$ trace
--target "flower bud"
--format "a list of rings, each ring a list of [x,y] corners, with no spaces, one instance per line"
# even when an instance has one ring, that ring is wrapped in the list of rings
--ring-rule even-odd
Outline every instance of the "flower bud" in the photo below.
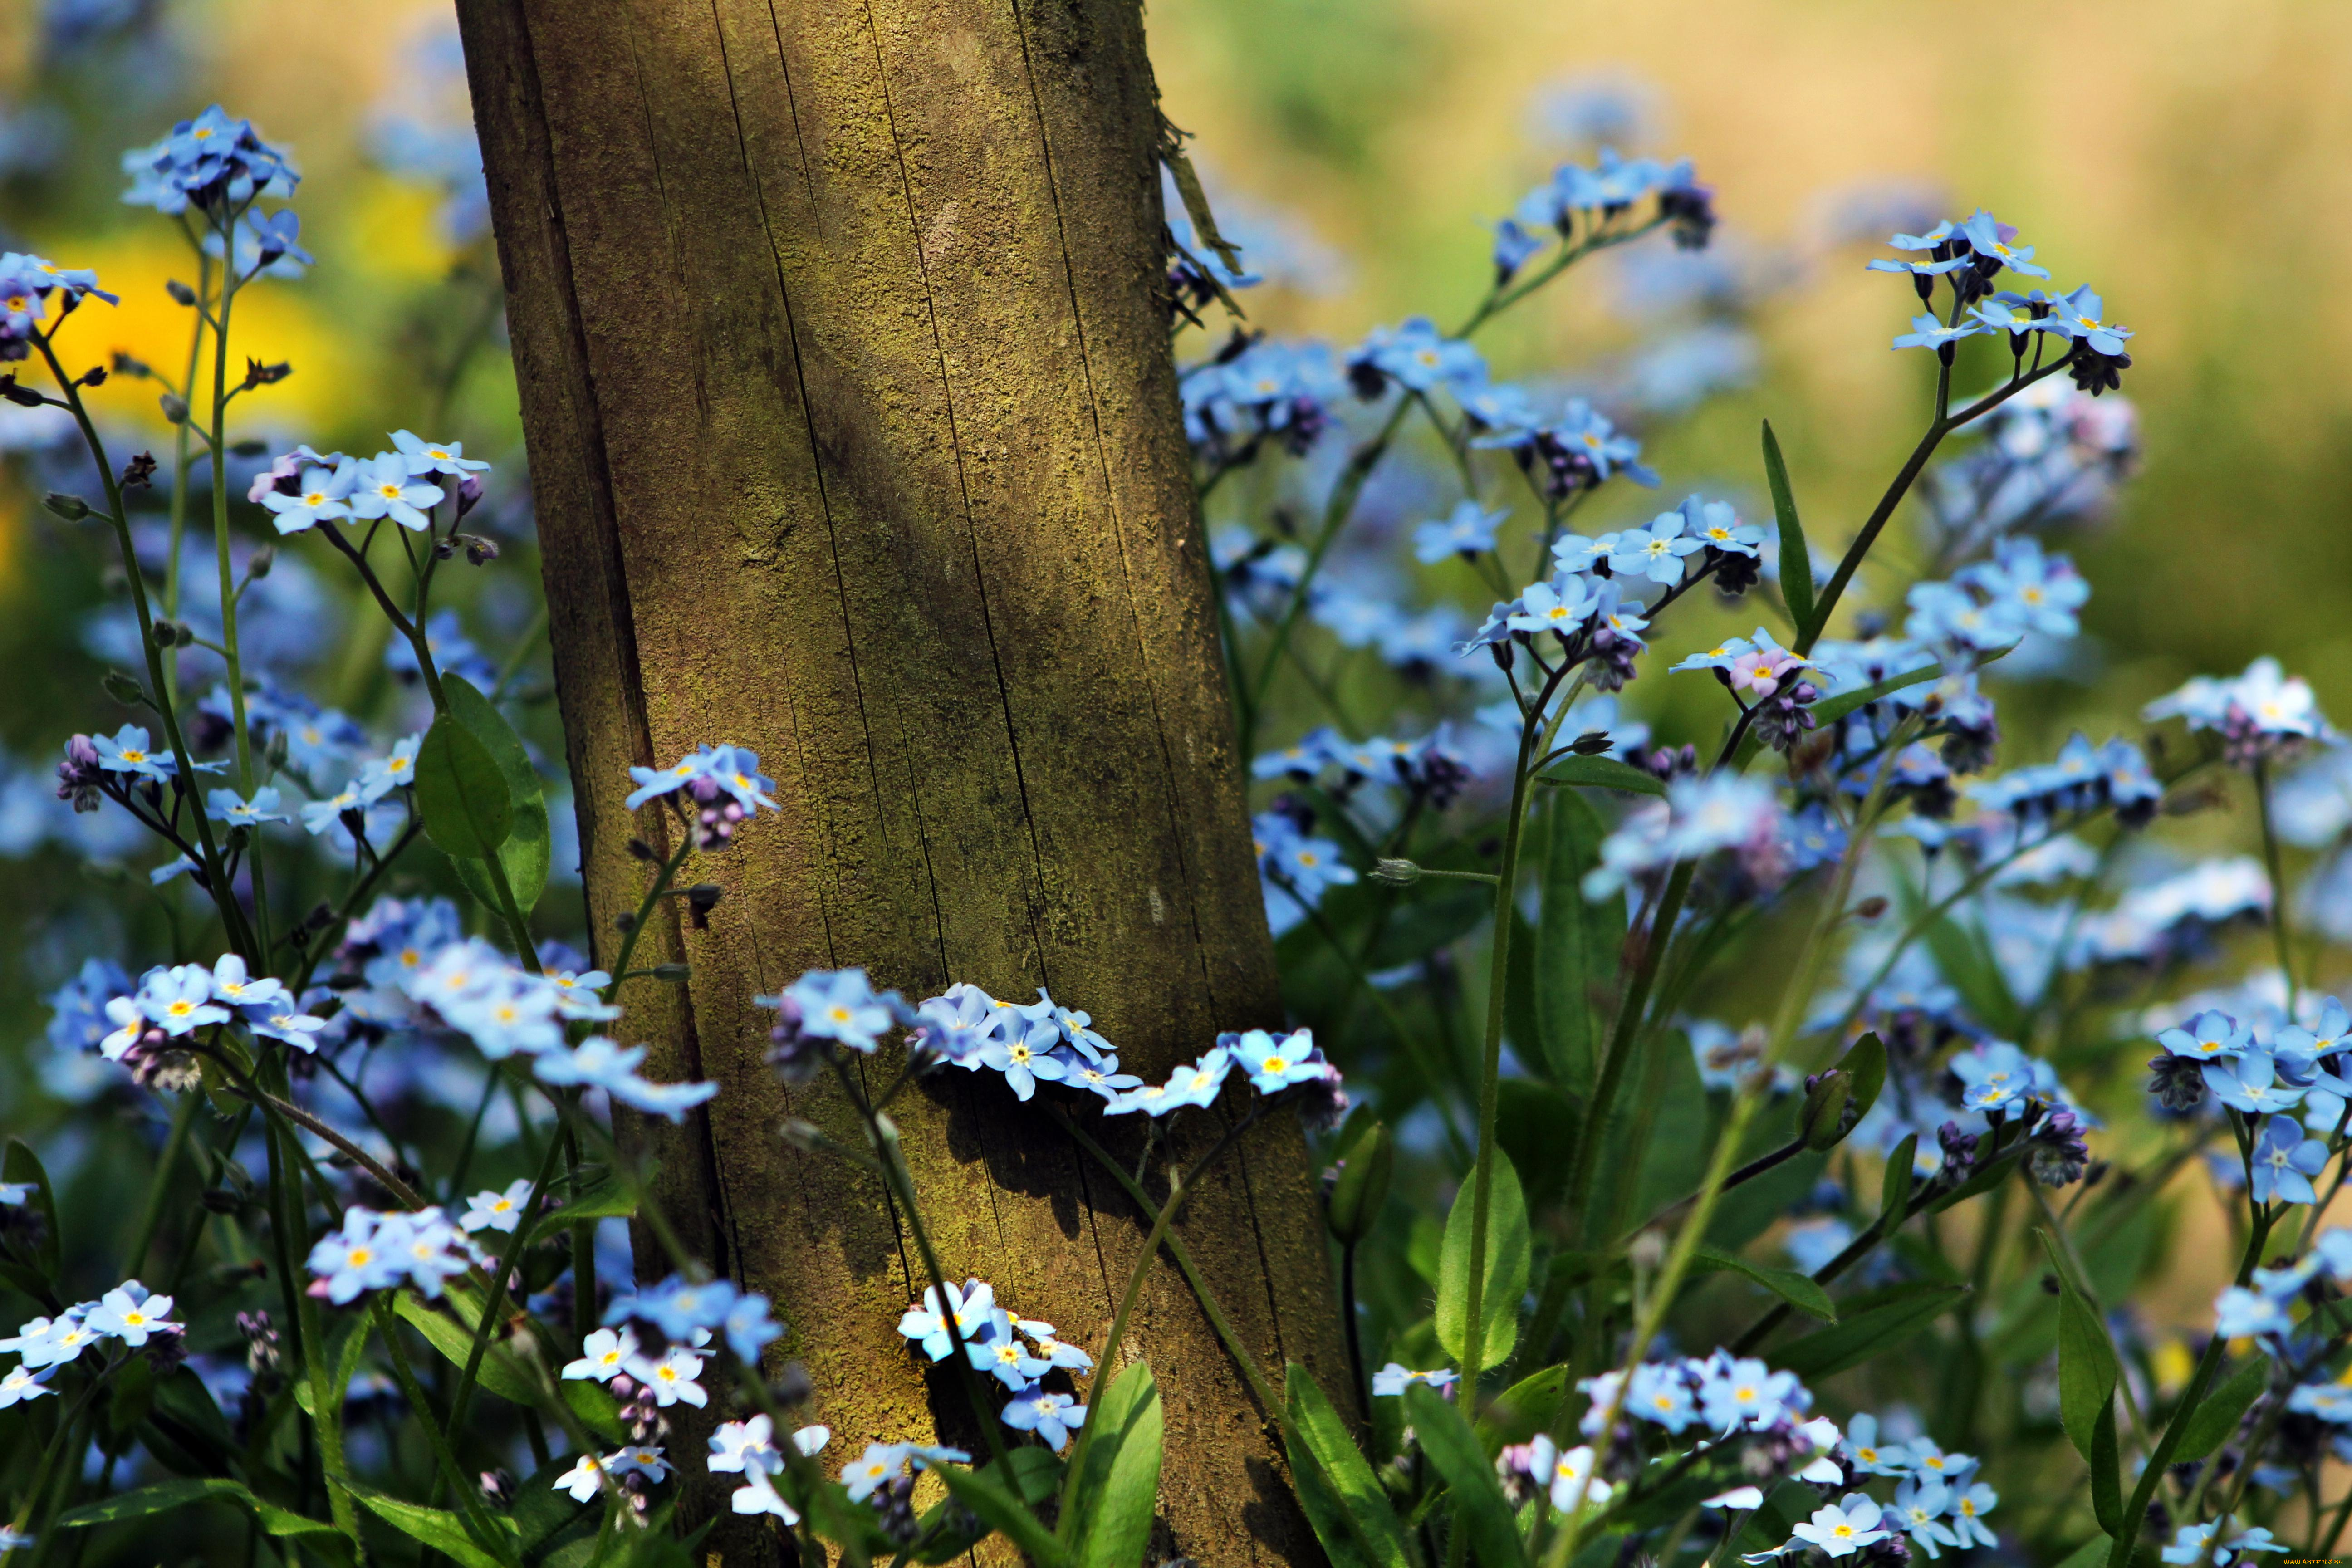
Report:
[[[275,555],[275,547],[266,545],[255,552],[247,566],[247,582],[261,580],[267,577],[274,566]]]
[[[1851,1094],[1852,1076],[1842,1068],[1832,1068],[1810,1079],[1800,1121],[1801,1135],[1807,1148],[1818,1152],[1833,1148],[1844,1134],[1844,1112]]]
[[[193,307],[196,302],[196,295],[189,286],[176,279],[170,279],[165,286],[167,294],[174,302],[184,307]]]
[[[1416,863],[1407,859],[1381,858],[1376,860],[1370,874],[1373,880],[1391,886],[1407,886],[1418,881],[1422,875],[1422,869]]]
[[[1362,1241],[1376,1223],[1389,1190],[1393,1166],[1393,1141],[1384,1124],[1373,1121],[1349,1142],[1341,1155],[1327,1208],[1327,1225],[1335,1237],[1349,1246]]]
[[[666,963],[655,966],[651,973],[653,977],[665,983],[683,983],[689,975],[689,966],[682,963]]]
[[[117,671],[109,670],[102,679],[102,685],[109,696],[118,702],[127,705],[140,705],[145,701],[145,693],[137,681]]]
[[[54,514],[68,521],[78,521],[89,516],[91,509],[81,497],[62,491],[50,491],[44,499],[44,506]]]
[[[174,394],[167,394],[159,398],[159,405],[167,424],[176,426],[185,423],[189,416],[189,405],[185,399]]]

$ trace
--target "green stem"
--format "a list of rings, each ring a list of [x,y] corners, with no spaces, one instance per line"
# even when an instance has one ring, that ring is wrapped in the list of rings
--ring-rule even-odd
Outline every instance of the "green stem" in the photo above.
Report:
[[[2072,353],[2010,384],[1955,414],[1948,412],[1948,369],[1939,374],[1938,412],[1845,552],[1831,580],[1817,601],[1812,616],[1799,636],[1794,652],[1808,655],[1822,634],[1838,602],[1894,511],[1944,437],[2002,404],[2019,392],[2071,363]]]
[[[467,1359],[451,1398],[450,1431],[465,1431],[468,1406],[488,1349],[492,1328],[503,1316],[509,1279],[534,1229],[553,1173],[561,1141],[551,1139],[521,1215],[500,1252],[474,1331]]]
[[[33,340],[56,381],[99,470],[132,600],[157,710],[178,765],[187,773],[181,782],[194,794],[194,755],[183,735],[154,631],[155,625],[121,494],[120,480],[84,401],[79,383],[65,371],[48,333],[37,333]],[[260,951],[235,898],[210,822],[198,799],[193,815],[209,889],[219,910],[231,946],[251,963],[267,967],[267,955]]]
[[[178,611],[180,563],[187,510],[191,434],[188,420],[183,419],[175,427],[175,463],[170,510],[169,552],[163,601],[166,616],[176,616]],[[184,400],[192,394],[208,319],[202,304],[211,289],[211,259],[189,234],[199,261],[198,305],[193,310],[192,331],[184,375],[177,391]]]
[[[508,1564],[516,1562],[511,1537],[498,1528],[496,1521],[488,1517],[479,1489],[469,1483],[452,1448],[448,1436],[434,1415],[430,1403],[415,1377],[399,1337],[391,1291],[376,1291],[372,1304],[378,1332],[390,1355],[396,1381],[419,1423],[467,1531],[486,1550]]]
[[[1117,1375],[1117,1359],[1132,1312],[1139,1300],[1150,1269],[1176,1216],[1203,1174],[1258,1118],[1265,1103],[1262,1099],[1254,1110],[1231,1127],[1191,1169],[1173,1176],[1167,1200],[1151,1220],[1151,1227],[1130,1274],[1097,1366],[1097,1375]],[[1083,1426],[1065,1472],[1058,1535],[1066,1544],[1071,1541],[1079,1520],[1079,1510],[1071,1506],[1096,1426]]]
[[[165,1199],[171,1191],[170,1179],[188,1142],[202,1090],[192,1089],[183,1092],[165,1144],[158,1159],[133,1241],[125,1255],[127,1271],[135,1277],[143,1271],[145,1260],[162,1220]]]
[[[2205,1398],[2225,1352],[2227,1342],[2218,1334],[2210,1339],[2190,1380],[2124,1509],[2121,1531],[2112,1540],[2105,1568],[2127,1568],[2148,1504],[2166,1472],[2189,1420]],[[2271,1215],[2262,1214],[2254,1220],[2235,1280],[2244,1287],[2260,1258],[2272,1224]]]
[[[222,284],[217,306],[210,443],[212,457],[210,485],[223,629],[223,653],[231,703],[239,794],[249,798],[255,786],[246,700],[242,683],[236,584],[230,552],[228,477],[226,463],[226,415],[230,394],[228,384],[228,334],[233,301],[238,288],[235,259],[235,227],[240,211],[225,209],[218,226],[223,245]]]
[[[1476,1412],[1484,1351],[1485,1269],[1489,1237],[1499,1102],[1500,1059],[1511,938],[1516,914],[1514,900],[1534,756],[1540,754],[1538,738],[1547,705],[1569,670],[1565,664],[1552,674],[1524,718],[1496,885],[1487,994],[1478,1094],[1467,1283],[1461,1373],[1465,1412]]]

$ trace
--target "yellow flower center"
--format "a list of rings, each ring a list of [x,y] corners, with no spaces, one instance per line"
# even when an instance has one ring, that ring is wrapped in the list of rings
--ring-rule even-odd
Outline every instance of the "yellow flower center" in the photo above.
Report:
[[[373,1260],[373,1255],[371,1249],[362,1247],[352,1248],[347,1254],[347,1262],[353,1267],[363,1267]]]

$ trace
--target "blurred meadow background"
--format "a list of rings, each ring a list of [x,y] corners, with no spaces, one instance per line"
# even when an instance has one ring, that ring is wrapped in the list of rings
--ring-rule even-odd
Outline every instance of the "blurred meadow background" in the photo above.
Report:
[[[1582,521],[1608,526],[1698,489],[1764,515],[1758,421],[1774,421],[1815,540],[1843,545],[1926,419],[1933,364],[1887,348],[1916,306],[1904,283],[1863,271],[1886,233],[1988,205],[2038,247],[2063,288],[2092,279],[2137,336],[2126,391],[2141,416],[2145,464],[2110,514],[2067,543],[2093,588],[2075,662],[2001,693],[2012,757],[2046,758],[2071,728],[2137,734],[2139,706],[2195,673],[2234,672],[2265,651],[2312,679],[2326,710],[2352,721],[2352,11],[2280,0],[2007,0],[1955,13],[1856,0],[1156,0],[1147,18],[1166,111],[1185,131],[1221,218],[1268,281],[1245,298],[1251,328],[1349,342],[1415,312],[1456,322],[1490,281],[1487,226],[1558,162],[1598,148],[1695,160],[1725,219],[1717,247],[1696,260],[1656,247],[1580,272],[1480,339],[1499,376],[1588,392],[1642,436],[1663,492],[1612,491]],[[497,569],[459,574],[453,629],[537,704],[532,742],[559,772],[517,416],[449,14],[409,0],[0,0],[0,243],[93,268],[125,301],[75,329],[157,365],[184,353],[184,316],[161,289],[188,263],[168,226],[119,204],[118,153],[217,100],[298,154],[308,275],[256,287],[237,306],[244,348],[295,373],[241,405],[240,437],[367,450],[396,426],[457,438],[499,465]],[[109,823],[63,813],[47,774],[67,733],[124,722],[100,680],[118,662],[100,540],[39,509],[46,489],[87,487],[47,411],[0,413],[0,1125],[46,1132],[91,1093],[43,1043],[45,995],[91,952],[142,952],[121,923],[172,921],[170,894],[127,914],[120,886],[145,880],[151,852],[98,843]],[[338,597],[347,590],[288,551],[266,585],[309,636],[281,657],[318,671],[353,714],[382,724],[419,700]],[[1444,510],[1434,452],[1386,471],[1362,513],[1374,545]],[[1641,681],[1628,702],[1669,742],[1711,734],[1711,690]],[[171,446],[152,384],[120,375],[96,396],[128,450]],[[2157,1301],[2201,1324],[2215,1282],[2195,1249],[2181,1248]],[[2168,834],[2182,848],[2252,848],[2252,813],[2192,817]],[[1493,595],[1449,561],[1412,591],[1478,616]],[[1210,523],[1266,498],[1240,483],[1211,502]],[[1990,383],[1998,367],[1979,343],[1958,384]],[[152,1136],[144,1110],[123,1100],[123,1137]],[[2137,1101],[2137,1058],[2116,1077],[2124,1107]]]

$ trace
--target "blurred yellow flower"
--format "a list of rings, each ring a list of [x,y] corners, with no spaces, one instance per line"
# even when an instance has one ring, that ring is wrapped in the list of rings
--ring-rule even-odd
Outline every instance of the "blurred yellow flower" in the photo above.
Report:
[[[176,381],[186,372],[193,311],[172,301],[164,287],[172,279],[194,284],[195,260],[184,246],[160,236],[106,244],[51,240],[47,253],[97,270],[102,287],[122,298],[116,307],[91,300],[65,326],[58,340],[59,354],[69,369],[108,363],[116,352],[125,353]],[[360,372],[362,349],[351,333],[334,331],[302,293],[302,283],[262,278],[237,293],[230,319],[230,382],[241,381],[246,358],[292,363],[294,374],[286,381],[249,395],[233,406],[231,429],[304,427],[331,419],[340,398]],[[158,404],[163,389],[157,382],[114,375],[88,396],[98,416],[160,437],[169,430]],[[213,346],[208,341],[196,379],[194,405],[200,420],[209,403]]]

